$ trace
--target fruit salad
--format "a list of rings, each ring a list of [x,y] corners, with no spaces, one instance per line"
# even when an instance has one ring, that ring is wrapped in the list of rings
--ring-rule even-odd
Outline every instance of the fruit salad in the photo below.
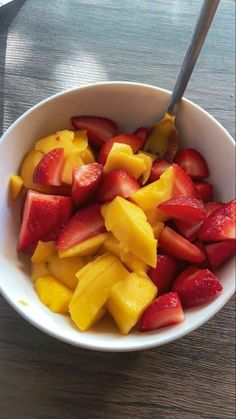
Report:
[[[90,116],[75,116],[70,119],[74,130],[63,130],[36,141],[33,148],[24,157],[19,173],[10,177],[10,191],[12,199],[22,199],[21,226],[16,250],[27,254],[30,260],[32,284],[42,304],[55,313],[68,316],[80,331],[87,331],[106,314],[112,317],[121,334],[128,334],[135,326],[141,333],[184,322],[185,310],[208,303],[222,292],[222,285],[217,277],[217,269],[235,253],[236,240],[235,229],[235,200],[226,203],[214,201],[214,187],[207,179],[209,175],[208,165],[203,156],[196,150],[188,148],[179,149],[178,132],[170,133],[170,141],[165,142],[166,149],[155,155],[148,153],[145,148],[148,138],[155,135],[160,141],[161,131],[140,127],[133,133],[119,133],[116,123],[107,118]]]

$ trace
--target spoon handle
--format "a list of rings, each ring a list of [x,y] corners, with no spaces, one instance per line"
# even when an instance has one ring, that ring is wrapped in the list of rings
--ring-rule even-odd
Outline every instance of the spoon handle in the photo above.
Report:
[[[171,115],[175,116],[177,111],[178,106],[181,100],[184,93],[193,70],[209,29],[214,16],[220,1],[221,0],[203,0],[203,3],[189,44],[181,67],[175,86],[170,99],[167,112]]]

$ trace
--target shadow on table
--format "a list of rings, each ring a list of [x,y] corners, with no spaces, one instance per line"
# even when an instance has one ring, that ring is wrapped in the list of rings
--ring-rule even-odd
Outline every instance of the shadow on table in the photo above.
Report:
[[[4,111],[3,113],[4,105],[4,82],[5,62],[7,39],[9,29],[13,21],[16,17],[19,11],[25,2],[25,0],[15,0],[0,8],[0,69],[2,66],[2,76],[0,79],[0,135],[3,130],[3,123]]]

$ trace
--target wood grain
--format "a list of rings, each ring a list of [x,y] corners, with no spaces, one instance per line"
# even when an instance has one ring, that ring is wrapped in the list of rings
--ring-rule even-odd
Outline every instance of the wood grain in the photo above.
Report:
[[[214,318],[194,333],[170,345],[137,353],[110,354],[82,350],[59,342],[37,330],[23,320],[1,299],[0,312],[0,419],[6,419],[101,419],[139,418],[178,419],[230,419],[235,417],[234,396],[235,389],[234,350],[235,324],[234,319],[235,307],[233,298]],[[172,90],[200,5],[198,0],[175,0],[125,0],[40,0],[16,1],[0,9],[0,130],[4,130],[19,116],[32,105],[54,93],[73,86],[96,81],[121,80],[145,82]],[[221,122],[230,133],[234,135],[235,123],[234,71],[235,47],[235,2],[222,1],[195,71],[185,95],[207,110]]]

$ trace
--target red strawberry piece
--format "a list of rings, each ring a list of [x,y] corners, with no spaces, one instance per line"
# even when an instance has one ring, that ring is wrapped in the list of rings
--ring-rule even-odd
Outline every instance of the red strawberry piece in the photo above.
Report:
[[[158,160],[155,160],[152,166],[152,167],[149,180],[151,181],[149,182],[153,182],[159,179],[162,174],[167,170],[170,165],[166,160],[160,159],[156,159]]]
[[[145,127],[138,127],[140,128],[136,129],[134,133],[132,134],[140,138],[143,142],[143,144],[146,142],[148,133],[148,129]]]
[[[75,204],[78,206],[82,204],[94,193],[97,188],[102,177],[103,171],[103,166],[98,163],[90,163],[92,164],[83,165],[74,169],[73,173],[72,192],[72,198]]]
[[[148,272],[148,274],[151,279],[158,289],[158,295],[162,295],[170,290],[172,285],[175,278],[175,275],[177,271],[177,264],[176,260],[172,257],[167,255],[157,255],[157,264],[155,268],[150,268]]]
[[[46,185],[53,185],[57,186],[61,185],[61,173],[63,164],[64,154],[64,148],[55,148],[47,153],[41,160],[36,167],[34,171],[33,178],[33,182]]]
[[[162,295],[154,300],[147,308],[143,314],[141,320],[139,330],[143,332],[154,330],[163,327],[171,325],[180,323],[184,321],[184,314],[178,294],[175,292],[169,292],[169,293]]]
[[[191,223],[180,220],[176,220],[174,224],[175,224],[175,227],[180,234],[184,237],[191,242],[195,241],[197,239],[202,222],[193,222]]]
[[[229,258],[235,254],[236,250],[236,240],[225,240],[223,241],[214,243],[206,245],[205,247],[207,255],[211,268],[216,269],[226,262]]]
[[[43,240],[49,234],[53,234],[53,232],[58,232],[66,224],[72,213],[72,203],[71,198],[62,196],[50,195],[45,194],[29,190],[26,199],[24,209],[23,216],[17,249],[24,252],[27,248],[39,240]]]
[[[195,198],[188,196],[177,196],[166,201],[160,204],[158,208],[171,218],[183,220],[187,220],[192,223],[204,220],[206,217],[206,212],[203,203],[199,200]]]
[[[189,148],[187,148],[180,151],[179,151],[175,159],[175,163],[182,167],[186,172],[192,179],[203,179],[209,176],[209,170],[206,162],[202,155],[197,151],[193,149]]]
[[[191,196],[196,198],[200,197],[197,189],[193,181],[181,167],[174,163],[173,166],[174,173],[173,174],[173,191],[172,193],[173,197],[182,195],[185,196]]]
[[[103,176],[101,182],[97,191],[97,200],[102,203],[113,200],[116,196],[120,196],[124,198],[128,198],[140,188],[140,186],[138,182],[132,175],[127,172],[123,170],[115,170]]]
[[[225,204],[221,202],[209,202],[205,204],[205,208],[207,216],[207,217],[214,211],[219,208],[223,208],[221,207]]]
[[[71,118],[72,124],[76,130],[87,130],[88,139],[91,146],[93,146],[96,148],[100,148],[106,141],[115,136],[118,128],[116,124],[111,120],[107,118],[102,117],[88,116],[75,116]]]
[[[213,185],[208,182],[202,181],[198,181],[200,182],[195,182],[195,185],[198,191],[199,195],[200,198],[206,203],[213,200]]]
[[[69,221],[61,231],[58,238],[57,243],[57,250],[63,250],[69,248],[72,246],[106,231],[103,218],[101,214],[101,206],[96,204],[92,204],[85,207],[78,211]]]
[[[105,165],[108,155],[114,143],[121,143],[129,145],[132,149],[134,154],[135,153],[140,149],[142,148],[144,143],[143,139],[142,139],[135,135],[131,134],[122,134],[117,136],[116,136],[107,141],[102,147],[99,154],[98,158],[98,162],[104,165]]]
[[[166,226],[161,233],[159,237],[159,242],[160,248],[166,252],[166,253],[179,259],[182,259],[194,263],[198,263],[202,262],[205,258],[205,254],[201,251],[194,245],[169,227]]]
[[[199,236],[200,241],[207,242],[212,242],[225,240],[232,239],[236,239],[236,228],[235,224],[236,218],[236,200],[232,200],[231,202],[225,204],[221,207],[212,212],[210,216],[204,221],[200,229]]]
[[[207,269],[199,269],[195,267],[191,266],[181,273],[177,278],[173,286],[173,291],[177,292],[183,307],[190,307],[205,303],[214,297],[222,291],[222,286],[215,275],[211,271]]]

